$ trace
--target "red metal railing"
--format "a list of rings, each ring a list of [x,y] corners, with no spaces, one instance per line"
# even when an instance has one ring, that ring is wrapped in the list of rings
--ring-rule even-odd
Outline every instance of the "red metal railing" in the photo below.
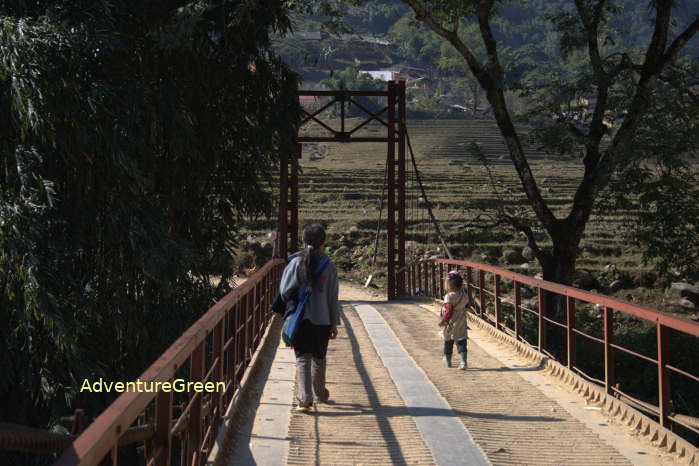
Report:
[[[145,441],[144,455],[146,465],[170,465],[172,457],[179,452],[180,464],[199,465],[204,463],[216,439],[224,411],[232,399],[272,316],[271,303],[278,289],[284,262],[281,258],[270,261],[244,283],[218,302],[181,336],[139,377],[139,381],[169,383],[152,392],[140,391],[124,392],[62,453],[55,466],[75,465],[118,464],[118,444],[124,444],[124,434],[138,432]],[[203,384],[189,386],[190,390],[178,395],[185,397],[177,420],[173,415],[175,383],[186,386],[187,382]],[[210,393],[201,390],[208,383],[213,383],[214,391]],[[182,370],[187,367],[186,380],[180,378]]]
[[[458,269],[465,272],[466,289],[470,298],[477,303],[477,315],[490,323],[500,330],[550,356],[546,349],[546,336],[549,326],[558,326],[565,335],[565,360],[561,362],[588,379],[604,386],[607,393],[624,398],[636,406],[658,417],[661,424],[669,428],[675,423],[699,435],[696,419],[672,413],[670,378],[671,372],[699,383],[697,375],[671,365],[669,346],[671,330],[699,338],[699,323],[609,297],[554,283],[536,279],[500,268],[468,261],[445,259],[435,259],[416,262],[407,267],[408,295],[422,295],[442,298],[444,294],[444,279],[446,271]],[[659,407],[634,398],[621,390],[615,382],[615,351],[619,351],[657,366]],[[616,343],[614,337],[614,325],[615,311],[650,322],[656,326],[657,338],[657,357],[640,354]],[[598,379],[587,375],[576,366],[576,341],[581,337],[603,346],[604,354],[604,378]],[[586,333],[576,327],[575,318],[576,301],[593,304],[600,311],[603,322],[603,337],[599,338]],[[546,314],[547,293],[560,296],[564,308],[565,322],[559,322]],[[536,316],[536,342],[532,343],[523,337],[522,311]],[[523,305],[522,287],[536,290],[536,303],[535,310]],[[503,317],[503,303],[513,307],[513,317],[508,324]],[[503,280],[510,281],[512,293],[503,294]],[[491,287],[486,286],[486,282],[493,282]]]

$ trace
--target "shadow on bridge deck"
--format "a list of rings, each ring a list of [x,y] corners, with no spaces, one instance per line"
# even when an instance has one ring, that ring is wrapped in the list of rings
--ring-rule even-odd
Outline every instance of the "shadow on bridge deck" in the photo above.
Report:
[[[462,371],[441,365],[441,341],[437,334],[437,317],[426,308],[410,302],[343,301],[342,323],[338,338],[329,345],[327,378],[332,402],[315,406],[310,413],[297,412],[292,408],[294,377],[293,351],[279,344],[279,321],[274,324],[251,388],[242,401],[244,407],[234,421],[217,464],[235,465],[252,464],[474,464],[480,452],[493,464],[672,464],[675,458],[645,448],[620,435],[600,413],[584,410],[584,402],[573,395],[554,394],[556,383],[542,374],[541,368],[532,366],[499,348],[481,332],[471,330],[468,346],[468,370]],[[462,444],[472,441],[476,444],[465,452]],[[420,380],[421,375],[434,392],[434,397]],[[390,343],[390,334],[396,336],[400,343]],[[383,323],[391,330],[382,333]]]

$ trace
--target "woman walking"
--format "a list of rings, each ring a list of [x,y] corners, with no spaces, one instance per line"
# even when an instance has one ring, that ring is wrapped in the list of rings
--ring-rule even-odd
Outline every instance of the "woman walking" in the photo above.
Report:
[[[329,259],[321,273],[315,277],[318,265],[325,255],[323,251],[326,236],[325,231],[320,224],[311,224],[304,228],[302,238],[304,245],[304,250],[292,255],[282,275],[280,286],[280,294],[285,302],[296,297],[300,286],[305,282],[311,293],[305,305],[302,321],[292,341],[296,359],[297,385],[297,409],[304,412],[308,411],[314,400],[321,403],[328,402],[329,392],[325,386],[326,357],[329,340],[337,337],[337,327],[339,323],[338,284],[337,268]]]

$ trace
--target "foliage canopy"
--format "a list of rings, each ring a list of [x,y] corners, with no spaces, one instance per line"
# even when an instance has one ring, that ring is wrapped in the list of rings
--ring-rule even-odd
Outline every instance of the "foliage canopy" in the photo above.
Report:
[[[297,78],[269,48],[269,32],[289,30],[290,23],[284,3],[274,0],[247,1],[91,2],[77,1],[0,2],[0,337],[3,341],[0,419],[28,425],[51,425],[74,404],[94,415],[110,400],[81,397],[77,392],[83,379],[108,378],[119,380],[136,377],[177,335],[229,289],[236,224],[241,217],[272,213],[268,187],[281,150],[288,150],[298,116],[296,97]]]

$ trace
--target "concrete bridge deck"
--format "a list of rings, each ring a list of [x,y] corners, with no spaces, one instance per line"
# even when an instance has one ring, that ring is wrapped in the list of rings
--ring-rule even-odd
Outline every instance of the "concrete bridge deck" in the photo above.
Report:
[[[499,464],[642,465],[677,464],[677,459],[642,440],[592,406],[511,350],[498,344],[483,331],[471,329],[468,344],[468,370],[462,371],[441,365],[441,341],[438,335],[436,309],[410,302],[361,301],[358,292],[342,287],[343,313],[338,338],[329,344],[327,376],[332,402],[313,407],[310,413],[296,412],[293,407],[295,370],[293,351],[279,344],[280,321],[273,324],[249,388],[244,395],[216,464],[226,465],[335,464]]]

